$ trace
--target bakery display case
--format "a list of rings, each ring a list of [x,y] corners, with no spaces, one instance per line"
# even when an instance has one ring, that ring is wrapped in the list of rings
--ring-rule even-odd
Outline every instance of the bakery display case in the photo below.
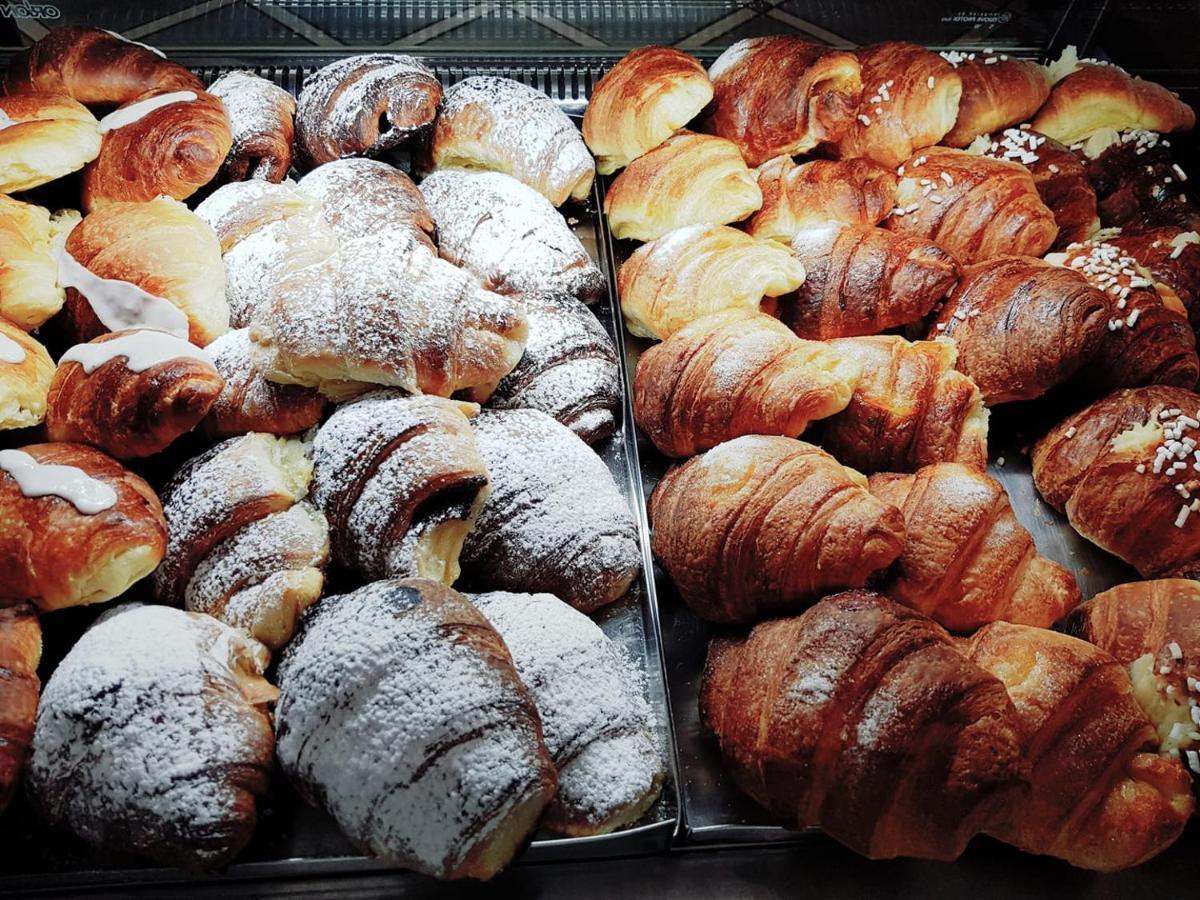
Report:
[[[616,884],[772,893],[802,877],[836,893],[889,890],[894,875],[913,893],[1114,891],[1175,881],[1196,849],[1192,771],[1200,775],[1190,619],[1200,547],[1189,543],[1196,397],[1197,199],[1186,173],[1200,162],[1186,104],[1200,104],[1195,3],[428,2],[335,0],[60,0],[0,5],[0,362],[23,366],[43,393],[0,424],[0,577],[0,604],[1,748],[17,748],[0,768],[0,892],[365,890],[423,894],[439,879],[492,878],[514,890],[596,892]],[[53,120],[44,156],[5,160],[4,130]],[[1120,82],[1077,99],[1058,87],[1077,70]],[[1076,111],[1110,90],[1137,98],[1091,122]],[[98,535],[120,528],[128,547],[99,574]],[[1179,482],[1130,484],[1124,466]],[[55,528],[75,534],[77,558],[51,540]],[[1143,95],[1128,73],[1163,86]]]

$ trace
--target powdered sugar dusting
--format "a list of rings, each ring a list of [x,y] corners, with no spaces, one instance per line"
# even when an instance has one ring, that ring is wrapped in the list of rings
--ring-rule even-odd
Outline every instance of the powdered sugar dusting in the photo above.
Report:
[[[225,172],[236,177],[279,182],[285,177],[291,161],[292,125],[296,106],[294,98],[279,86],[248,71],[238,70],[225,73],[211,85],[209,92],[220,99],[229,118],[233,141],[224,166]]]
[[[388,227],[412,229],[414,236],[432,251],[436,251],[432,238],[435,230],[434,221],[421,193],[406,174],[382,161],[354,158],[333,161],[318,167],[301,179],[298,187],[321,204],[324,218],[342,240],[368,237]]]
[[[298,385],[284,385],[267,380],[253,365],[248,330],[243,328],[227,332],[205,348],[225,383],[220,395],[209,412],[208,429],[211,435],[229,435],[253,430],[279,434],[299,433],[317,423],[325,405],[316,392]]]

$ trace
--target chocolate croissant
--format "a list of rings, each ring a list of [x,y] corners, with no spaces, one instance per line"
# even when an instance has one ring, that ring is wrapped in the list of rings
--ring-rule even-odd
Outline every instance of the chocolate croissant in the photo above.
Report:
[[[1128,232],[1139,232],[1158,227],[1171,227],[1190,232],[1200,231],[1200,208],[1181,187],[1181,168],[1173,155],[1171,141],[1153,131],[1136,129],[1119,134],[1112,131],[1102,131],[1084,144],[1081,154],[1086,164],[1087,175],[1097,193],[1099,216],[1106,227],[1119,227]]]
[[[745,436],[729,441],[669,471],[657,485],[649,501],[653,553],[671,577],[685,603],[702,619],[723,624],[740,624],[798,611],[830,590],[861,586],[899,557],[904,545],[904,521],[900,510],[871,496],[864,478],[815,446],[785,437]]]
[[[710,646],[700,690],[701,721],[715,736],[736,784],[785,823],[794,827],[819,826],[836,840],[873,859],[906,855],[951,861],[1019,795],[1027,768],[1022,759],[1019,723],[1001,682],[960,653],[947,633],[929,619],[869,591],[853,591],[826,598],[800,616],[773,620],[756,626],[746,638],[718,638]]]
[[[84,106],[64,94],[26,93],[0,97],[0,115],[5,126],[0,132],[0,192],[6,194],[30,189],[45,184],[82,168],[99,154],[101,143],[99,126],[94,117]]]
[[[805,153],[819,144],[838,141],[850,126],[863,84],[855,55],[788,36],[745,38],[728,47],[709,68],[714,94],[701,129],[736,143],[747,165],[755,168],[775,156]]]
[[[1164,286],[1174,293],[1186,310],[1193,329],[1200,325],[1200,233],[1182,231],[1175,227],[1165,226],[1127,234],[1121,233],[1108,238],[1106,242],[1118,248],[1122,254],[1133,257],[1141,267],[1147,269],[1156,283],[1156,289],[1162,294]]]
[[[923,319],[956,283],[960,270],[954,258],[939,246],[921,238],[905,236],[870,226],[827,225],[802,229],[792,238],[791,249],[805,267],[806,281],[782,304],[781,317],[798,336],[818,340],[876,334]]]
[[[812,422],[840,412],[848,404],[862,372],[858,363],[815,341],[800,340],[775,318],[742,310],[729,310],[696,320],[640,355],[633,384],[635,420],[662,454],[674,457],[688,457],[745,434],[760,434],[799,437]]]
[[[940,141],[950,147],[967,147],[978,135],[986,135],[1029,120],[1050,96],[1051,82],[1046,69],[1036,63],[986,51],[981,54],[961,54],[953,52],[941,54],[954,68],[962,83],[962,91],[955,125]]]
[[[428,128],[434,120],[443,96],[441,84],[428,68],[411,56],[376,53],[353,56],[338,60],[318,70],[306,79],[298,99],[295,120],[297,163],[304,171],[347,156],[375,156],[397,147]]]
[[[489,493],[487,470],[477,448],[468,418],[477,412],[472,405],[429,396],[410,397],[394,390],[373,391],[339,407],[318,430],[312,446],[313,468],[312,499],[329,520],[335,560],[371,579],[412,576],[452,584],[459,576],[459,555],[464,541]]]
[[[42,653],[42,630],[34,608],[27,604],[0,607],[0,816],[13,799],[24,768],[34,730],[35,718],[41,686],[37,671]]]
[[[229,118],[232,137],[231,148],[221,167],[221,176],[227,181],[243,181],[249,179],[260,179],[276,183],[284,181],[292,162],[296,103],[291,94],[271,81],[247,71],[230,71],[214,81],[210,87],[210,93],[221,101]]]
[[[830,349],[861,364],[862,374],[846,410],[823,421],[816,430],[814,440],[847,465],[868,472],[911,472],[936,462],[959,462],[981,472],[986,468],[988,412],[978,387],[969,377],[955,370],[956,350],[952,343],[941,341],[909,342],[895,335],[841,339],[830,342]]]
[[[594,87],[583,117],[582,132],[586,144],[597,159],[597,169],[602,174],[611,174],[658,146],[699,114],[713,97],[713,87],[703,67],[695,58],[676,48],[664,46],[646,46],[631,51],[606,73]]]
[[[1109,332],[1110,304],[1106,294],[1089,284],[1076,270],[1065,269],[1031,257],[1003,257],[965,267],[956,288],[939,312],[928,336],[932,338],[946,337],[955,343],[958,353],[955,368],[973,378],[988,406],[1033,398],[1066,381],[1097,354]]]
[[[48,392],[46,430],[52,440],[92,444],[120,459],[143,457],[160,452],[204,419],[225,385],[207,353],[185,340],[163,332],[143,329],[108,333],[87,344],[73,346],[61,358]]]
[[[82,205],[85,212],[123,201],[146,202],[162,196],[186,199],[214,179],[233,145],[229,119],[220,99],[203,91],[186,90],[175,92],[154,92],[120,108],[101,120],[99,127],[103,137],[99,156],[84,169]]]
[[[990,476],[955,463],[944,463],[927,466],[910,475],[882,474],[871,476],[868,486],[875,497],[902,510],[905,521],[905,546],[881,590],[891,598],[926,615],[950,631],[969,632],[996,620],[1048,628],[1080,602],[1080,592],[1073,575],[1059,564],[1039,554],[1029,533],[1017,520],[1002,485]]]

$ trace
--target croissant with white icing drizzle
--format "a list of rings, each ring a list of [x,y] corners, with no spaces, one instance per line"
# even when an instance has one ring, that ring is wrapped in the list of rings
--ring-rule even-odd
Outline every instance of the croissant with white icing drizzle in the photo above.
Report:
[[[218,78],[210,87],[210,93],[221,101],[230,120],[232,146],[221,167],[221,174],[227,181],[242,181],[253,178],[278,183],[286,177],[293,155],[295,100],[287,91],[272,82],[246,71],[232,71]]]
[[[142,329],[108,333],[89,343],[72,347],[60,360],[49,390],[47,402],[47,433],[52,440],[92,444],[120,459],[143,457],[159,452],[202,421],[223,389],[224,381],[205,352],[183,339],[159,331]]]
[[[31,335],[26,333],[4,318],[0,316],[0,430],[23,428],[39,424],[45,416],[47,395],[54,372],[54,364],[44,346]]]
[[[52,443],[26,446],[20,450],[0,450],[0,602],[28,600],[43,611],[103,602],[119,595],[154,570],[162,558],[167,544],[167,526],[158,498],[147,483],[102,452],[80,444]]]
[[[124,604],[102,615],[65,656],[45,686],[38,714],[29,768],[30,789],[37,806],[51,824],[65,825],[102,853],[136,852],[166,865],[205,870],[226,866],[250,840],[256,823],[256,796],[266,792],[273,763],[273,735],[266,706],[278,693],[263,677],[269,655],[261,644],[210,617],[161,606]]]
[[[206,223],[179,201],[161,197],[145,203],[113,203],[86,216],[68,237],[59,268],[59,281],[68,287],[65,329],[73,341],[80,344],[108,331],[147,326],[174,333],[201,347],[228,330],[230,313],[224,290],[224,274],[217,237]]]

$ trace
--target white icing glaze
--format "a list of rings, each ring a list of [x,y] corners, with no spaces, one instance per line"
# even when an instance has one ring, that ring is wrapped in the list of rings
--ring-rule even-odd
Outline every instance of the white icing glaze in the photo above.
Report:
[[[4,110],[0,109],[0,131],[15,124],[17,124]]]
[[[166,54],[158,48],[128,38],[118,32],[107,29],[102,29],[112,36],[126,43],[141,47],[153,53],[161,58],[166,59]]]
[[[0,450],[0,469],[6,471],[16,482],[23,495],[32,498],[48,496],[57,496],[71,503],[81,514],[92,515],[110,508],[117,503],[117,494],[112,487],[91,477],[81,469],[73,466],[46,464],[41,464],[26,452],[14,449]]]
[[[99,132],[103,134],[133,124],[157,109],[177,103],[195,101],[198,96],[194,91],[186,90],[160,94],[126,105],[103,117],[99,123]]]
[[[6,335],[0,334],[0,362],[12,364],[19,364],[25,360],[27,354],[22,346],[14,340]]]
[[[119,356],[125,357],[125,365],[131,372],[140,373],[153,366],[173,359],[186,358],[197,359],[211,364],[211,359],[205,351],[186,340],[167,333],[150,329],[127,332],[109,340],[75,345],[65,352],[60,361],[60,365],[73,361],[81,364],[85,373],[90,374],[105,363]]]
[[[186,315],[170,301],[147,292],[129,282],[99,277],[77,261],[64,249],[58,255],[58,284],[64,288],[75,288],[83,295],[102,324],[111,331],[121,331],[139,327],[151,328],[183,338],[187,338],[189,325]]]

